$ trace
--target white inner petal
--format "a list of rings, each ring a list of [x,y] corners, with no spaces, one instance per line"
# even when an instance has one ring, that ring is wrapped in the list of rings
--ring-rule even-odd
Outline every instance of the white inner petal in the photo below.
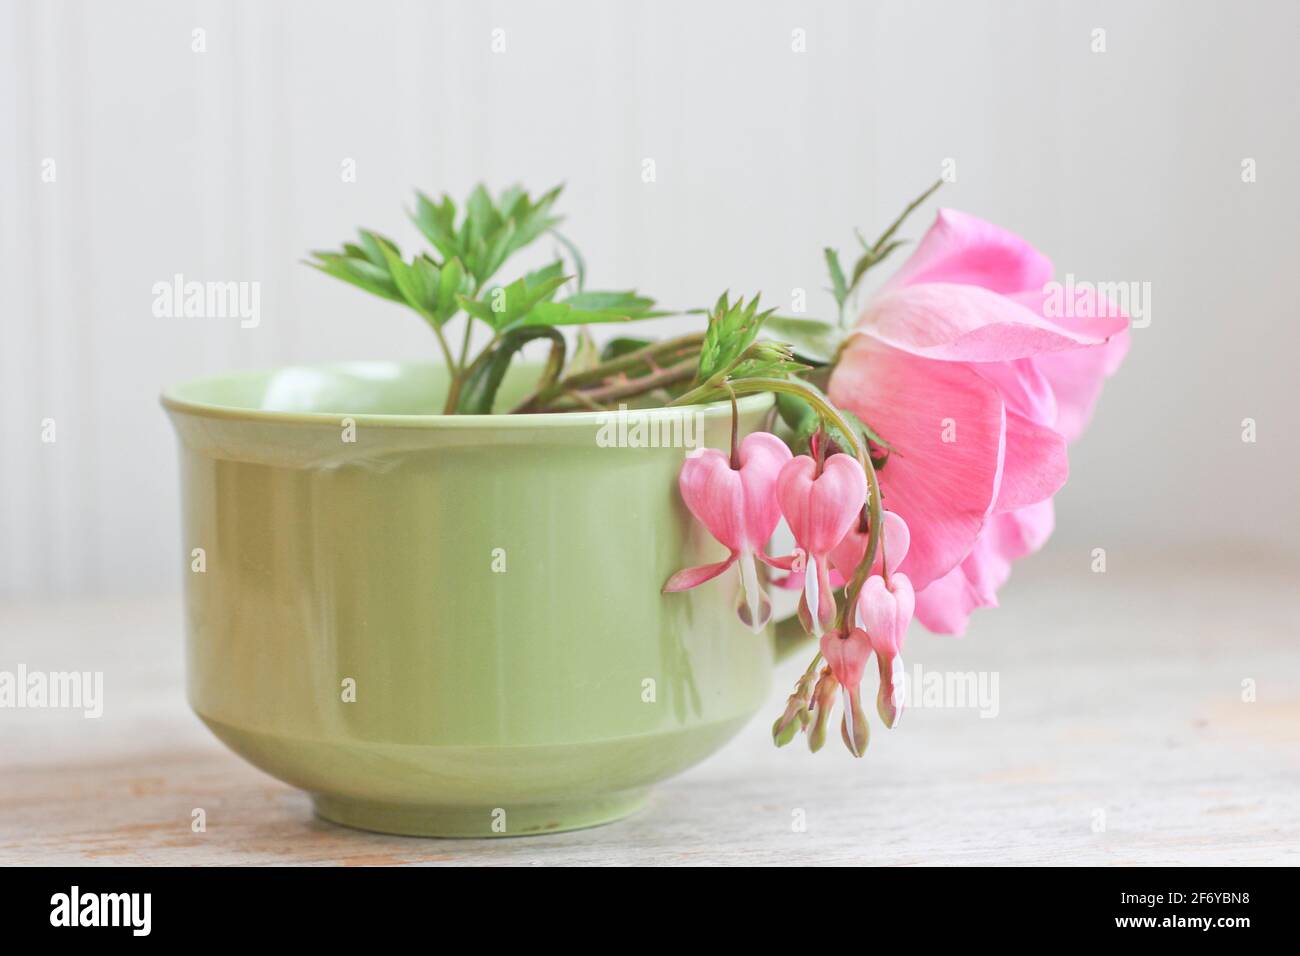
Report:
[[[855,737],[855,724],[850,693],[848,688],[841,685],[842,704],[844,712],[844,724],[846,732],[855,754],[858,752],[858,747]]]
[[[745,549],[738,560],[744,598],[750,617],[751,629],[758,633],[766,622],[761,620],[762,616],[760,587],[757,573],[755,557],[753,551]]]
[[[897,724],[906,700],[906,676],[901,654],[894,657],[891,669],[891,683],[892,689],[891,702],[895,710],[895,717],[892,726]]]
[[[820,639],[822,632],[819,616],[819,605],[820,597],[817,573],[816,559],[810,555],[807,559],[805,571],[804,591],[807,605],[812,621],[814,636]]]

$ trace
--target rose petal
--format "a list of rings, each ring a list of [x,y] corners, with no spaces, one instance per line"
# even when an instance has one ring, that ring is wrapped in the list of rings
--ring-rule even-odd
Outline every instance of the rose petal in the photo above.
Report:
[[[1002,293],[1037,290],[1052,278],[1053,269],[1050,260],[1022,238],[996,225],[965,213],[946,208],[939,210],[936,220],[911,255],[885,287],[892,288],[924,282],[941,282],[971,284]]]
[[[962,364],[926,360],[886,346],[866,336],[856,336],[844,351],[828,386],[832,401],[869,422],[896,450],[879,474],[883,504],[905,521],[911,534],[907,558],[899,565],[921,589],[949,572],[970,552],[998,492],[1004,427],[1003,403],[995,386]]]

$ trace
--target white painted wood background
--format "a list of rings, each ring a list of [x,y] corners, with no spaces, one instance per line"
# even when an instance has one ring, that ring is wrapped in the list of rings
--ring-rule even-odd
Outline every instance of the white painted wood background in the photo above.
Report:
[[[1297,108],[1299,7],[1285,2],[922,3],[598,2],[533,3],[41,2],[2,0],[0,25],[0,595],[124,594],[174,590],[180,576],[174,441],[155,399],[160,385],[228,368],[355,357],[435,356],[419,321],[301,267],[305,250],[334,245],[361,223],[413,238],[401,215],[413,187],[461,193],[474,182],[568,183],[569,230],[587,252],[596,284],[647,288],[672,305],[697,305],[729,286],[787,305],[793,288],[809,289],[811,312],[827,314],[820,246],[851,244],[854,225],[874,232],[953,157],[959,175],[942,199],[1023,232],[1079,278],[1153,283],[1152,326],[1137,333],[1129,363],[1108,391],[1093,432],[1073,451],[1073,481],[1062,496],[1056,549],[1065,554],[1154,540],[1204,551],[1227,539],[1258,555],[1296,551],[1295,355],[1300,342],[1294,274],[1300,257]],[[155,319],[151,286],[178,273],[196,279],[261,281],[262,324],[243,331],[234,320]],[[1240,442],[1242,418],[1258,420],[1258,444]],[[1257,160],[1258,182],[1240,181],[1244,157]],[[56,420],[57,442],[40,442],[42,419]],[[807,53],[791,51],[792,29],[806,29]],[[641,182],[642,159],[656,160],[657,182]],[[344,159],[357,161],[358,182],[340,181]],[[1106,30],[1106,53],[1091,52],[1093,29]],[[192,52],[193,29],[206,30],[206,53]],[[491,52],[492,30],[504,30],[505,52]],[[55,182],[40,180],[45,159],[55,160]]]

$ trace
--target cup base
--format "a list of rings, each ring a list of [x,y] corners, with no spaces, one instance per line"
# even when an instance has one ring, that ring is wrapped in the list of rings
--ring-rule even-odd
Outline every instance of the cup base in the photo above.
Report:
[[[352,828],[395,835],[448,838],[480,838],[542,835],[598,826],[625,818],[643,807],[650,791],[646,788],[576,800],[500,807],[483,806],[403,805],[385,804],[321,794],[312,795],[315,813],[324,820]]]

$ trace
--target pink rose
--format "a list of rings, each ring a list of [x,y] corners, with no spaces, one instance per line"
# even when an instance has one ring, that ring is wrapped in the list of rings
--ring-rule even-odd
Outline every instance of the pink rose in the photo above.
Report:
[[[1105,377],[1114,372],[1128,348],[1128,319],[1112,309],[1103,317],[1049,317],[1044,304],[1052,270],[1049,260],[1019,237],[986,222],[952,210],[943,210],[912,256],[867,307],[830,380],[830,399],[868,422],[897,449],[879,474],[885,504],[906,522],[912,540],[902,567],[916,590],[916,616],[930,631],[961,634],[974,607],[996,606],[996,592],[1009,576],[1011,562],[1041,547],[1053,529],[1052,497],[1068,476],[1066,444],[1084,429]]]

